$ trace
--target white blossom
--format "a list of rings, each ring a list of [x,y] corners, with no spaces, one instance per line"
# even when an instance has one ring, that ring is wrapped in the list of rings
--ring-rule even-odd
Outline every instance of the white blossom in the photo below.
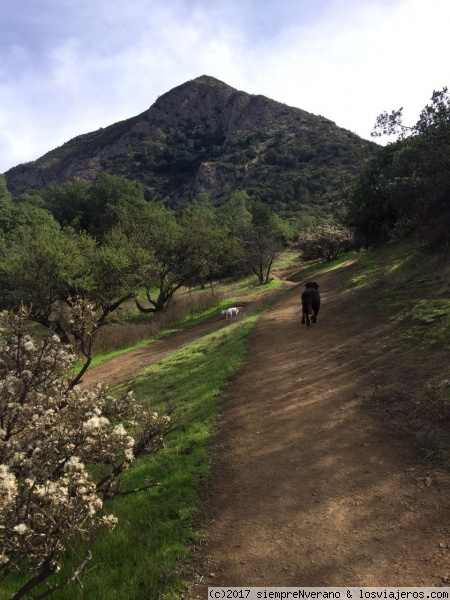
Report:
[[[84,469],[84,465],[77,456],[73,456],[65,463],[64,468],[65,471],[69,470],[78,471],[79,471]]]
[[[92,416],[88,421],[86,421],[83,425],[83,429],[86,431],[92,431],[108,424],[109,420],[105,417]]]
[[[114,515],[110,514],[111,515],[104,516],[102,517],[101,522],[105,525],[112,529],[118,522],[118,520]]]
[[[23,535],[28,531],[28,527],[24,523],[20,523],[13,528],[19,535]]]
[[[8,501],[12,500],[15,496],[17,492],[17,483],[14,474],[10,472],[7,465],[2,464],[0,467],[0,498],[3,497]]]
[[[120,425],[116,425],[113,430],[113,433],[118,436],[122,436],[122,437],[127,435],[127,432],[122,424],[118,424]]]
[[[0,417],[2,425],[0,432],[1,463],[0,468],[0,565],[10,563],[17,566],[16,570],[37,573],[46,559],[51,560],[52,572],[57,572],[69,542],[75,536],[87,537],[93,525],[103,524],[112,530],[118,519],[112,515],[100,517],[104,499],[115,494],[118,478],[134,460],[135,439],[127,433],[124,423],[131,423],[138,436],[149,441],[144,451],[151,452],[162,447],[165,418],[158,419],[157,413],[147,412],[137,405],[131,391],[121,400],[107,395],[107,387],[100,384],[90,391],[77,386],[71,390],[64,375],[77,359],[70,349],[63,347],[57,335],[34,341],[27,333],[27,312],[22,308],[17,315],[5,312],[0,314]],[[92,474],[98,472],[107,474],[99,490]],[[83,326],[81,313],[74,315],[74,326]],[[84,465],[93,465],[99,468],[88,471]],[[59,552],[54,555],[55,546]]]

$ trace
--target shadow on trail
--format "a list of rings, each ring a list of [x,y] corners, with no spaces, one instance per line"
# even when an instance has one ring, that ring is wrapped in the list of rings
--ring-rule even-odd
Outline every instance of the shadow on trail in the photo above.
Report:
[[[250,350],[245,367],[229,388],[218,436],[220,450],[213,464],[213,480],[210,490],[210,512],[213,522],[206,530],[205,557],[208,574],[196,593],[205,598],[206,585],[323,586],[329,585],[404,586],[439,585],[449,570],[446,527],[450,514],[446,494],[450,488],[448,475],[435,473],[428,478],[407,445],[392,436],[361,404],[361,397],[370,390],[375,377],[383,381],[387,369],[394,368],[382,343],[377,344],[388,324],[380,314],[354,311],[345,294],[337,293],[343,274],[335,273],[320,278],[323,301],[317,324],[308,328],[300,324],[300,286],[285,295],[258,324],[251,335]],[[405,375],[414,369],[400,364],[395,366]]]

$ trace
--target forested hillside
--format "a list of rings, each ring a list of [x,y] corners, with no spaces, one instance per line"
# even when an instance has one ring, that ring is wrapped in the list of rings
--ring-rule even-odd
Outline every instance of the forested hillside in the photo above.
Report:
[[[88,134],[79,136],[33,162],[15,167],[5,174],[10,192],[16,195],[30,188],[41,189],[53,183],[57,184],[76,179],[93,181],[102,171],[142,183],[147,199],[165,199],[172,206],[191,200],[203,189],[220,204],[235,190],[243,190],[286,216],[300,213],[322,217],[328,214],[343,197],[358,175],[361,166],[377,145],[335,125],[328,119],[279,103],[260,95],[252,95],[235,89],[209,76],[202,76],[171,90],[157,99],[151,107],[140,115]]]

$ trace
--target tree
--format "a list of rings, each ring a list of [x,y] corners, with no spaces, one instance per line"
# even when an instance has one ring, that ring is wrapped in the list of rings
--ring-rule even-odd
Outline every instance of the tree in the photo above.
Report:
[[[0,308],[17,310],[22,303],[29,308],[31,320],[54,330],[66,344],[71,342],[58,303],[65,303],[68,298],[93,285],[92,269],[90,263],[95,247],[95,241],[87,235],[77,235],[72,232],[46,225],[19,227],[6,238],[6,246],[0,259]]]
[[[443,128],[445,129],[450,126],[450,96],[448,93],[448,89],[446,86],[441,90],[434,90],[430,101],[421,112],[418,120],[415,125],[410,126],[403,123],[403,107],[397,110],[394,110],[389,113],[385,111],[378,116],[372,134],[373,137],[379,137],[383,135],[397,135],[399,140],[402,140],[409,136],[415,136],[432,132]]]
[[[230,244],[227,228],[218,223],[215,211],[209,202],[202,199],[189,204],[178,214],[158,202],[150,202],[146,213],[142,214],[139,223],[135,225],[134,234],[139,243],[154,254],[147,269],[145,291],[147,300],[150,306],[145,306],[137,299],[136,304],[139,310],[146,313],[163,311],[178,289],[193,282],[200,282],[218,271],[223,265],[229,252]]]
[[[398,136],[396,144],[396,158],[400,158],[404,166],[404,172],[402,176],[404,189],[409,190],[409,205],[402,201],[403,217],[407,216],[410,224],[426,243],[441,248],[450,245],[450,231],[448,225],[450,217],[450,97],[446,87],[441,90],[433,92],[430,103],[424,107],[416,124],[411,126],[404,125],[402,121],[402,109],[390,113],[386,112],[378,116],[373,135],[393,134]],[[388,182],[395,190],[397,182],[392,176],[387,176]],[[398,201],[398,195],[394,200]]]
[[[59,185],[55,184],[51,184],[44,192],[44,205],[51,213],[59,224],[64,227],[70,226],[77,230],[86,230],[89,228],[90,218],[89,208],[91,203],[89,194],[92,184],[89,182],[81,180],[74,180]]]
[[[78,384],[92,359],[92,341],[99,328],[105,325],[109,316],[125,302],[132,299],[144,281],[149,253],[141,248],[120,230],[114,229],[106,235],[102,245],[87,234],[45,225],[33,227],[21,227],[14,231],[6,238],[4,246],[0,248],[0,308],[17,309],[22,303],[28,308],[30,319],[56,332],[66,344],[75,343],[86,359],[81,370],[71,384]],[[75,328],[68,317],[68,309],[75,306],[80,299],[87,301],[92,309],[89,330],[85,331]]]
[[[164,444],[164,438],[173,428],[169,416],[162,417],[137,405],[131,393],[119,399],[107,395],[107,387],[100,385],[92,391],[69,387],[65,374],[77,359],[54,335],[35,340],[27,334],[26,323],[29,316],[24,308],[17,313],[0,312],[0,523],[0,581],[15,572],[27,574],[29,578],[10,599],[19,600],[40,584],[49,580],[46,591],[33,598],[44,598],[72,581],[91,558],[90,551],[71,574],[63,581],[54,580],[63,560],[65,549],[78,537],[87,538],[96,527],[102,525],[113,528],[117,520],[114,516],[102,513],[103,504],[111,497],[140,490],[122,490],[122,476],[134,460],[144,455],[158,451]],[[130,436],[126,428],[132,424],[134,435]]]
[[[138,299],[135,300],[137,308],[142,312],[147,313],[163,311],[167,303],[172,298],[174,293],[188,280],[190,274],[185,271],[184,264],[184,258],[180,253],[180,249],[182,237],[182,231],[173,211],[159,202],[150,202],[146,211],[139,222],[135,224],[134,235],[140,245],[153,253],[153,258],[146,271],[144,284],[146,297],[150,307],[144,307]]]
[[[42,224],[57,225],[50,213],[42,207],[39,197],[26,194],[22,194],[18,199],[14,200],[9,192],[8,192],[4,175],[0,175],[0,232],[7,233],[18,227],[25,225]]]
[[[186,263],[193,274],[190,279],[194,282],[199,282],[203,285],[205,279],[217,276],[232,265],[236,264],[237,256],[236,239],[229,235],[229,227],[220,221],[218,212],[213,206],[209,199],[203,196],[194,200],[185,207],[179,219],[183,234],[182,239],[184,247],[182,251],[186,258]]]
[[[344,221],[347,226],[353,229],[357,245],[366,247],[377,246],[391,239],[398,230],[406,231],[411,229],[411,223],[421,191],[422,182],[411,168],[414,152],[409,141],[386,145],[376,150],[364,167],[357,183],[347,202]]]
[[[101,239],[114,227],[120,226],[125,233],[131,231],[135,222],[139,220],[147,204],[144,197],[143,187],[140,183],[118,176],[111,175],[104,172],[95,180],[90,189],[89,197],[90,201],[89,210],[89,224],[85,229],[97,239]]]
[[[233,192],[228,200],[218,211],[220,220],[234,235],[238,235],[242,232],[243,228],[250,226],[252,219],[252,215],[249,209],[250,202],[250,198],[247,192],[243,190],[238,190]]]
[[[71,383],[72,386],[81,382],[83,375],[88,368],[93,358],[93,344],[94,338],[99,329],[108,324],[108,318],[123,304],[135,298],[136,294],[145,281],[146,274],[151,263],[152,254],[141,247],[133,237],[129,237],[119,228],[115,228],[106,234],[103,243],[93,245],[85,258],[86,272],[90,275],[85,281],[77,275],[77,279],[70,283],[69,293],[66,299],[66,306],[79,308],[80,299],[84,301],[80,307],[90,306],[91,310],[88,321],[89,325],[88,329],[77,328],[74,322],[65,321],[67,330],[73,338],[79,351],[84,355],[85,361],[80,371]],[[87,237],[80,234],[76,237]],[[86,323],[84,317],[81,322]]]
[[[245,261],[248,267],[258,278],[259,284],[262,285],[269,282],[272,265],[276,257],[283,250],[283,233],[278,226],[278,222],[270,208],[260,202],[256,201],[251,205],[250,211],[252,216],[251,223],[244,228],[242,232],[243,245],[245,254]]]
[[[97,239],[101,241],[111,228],[120,226],[123,230],[128,232],[139,219],[146,206],[143,189],[140,184],[122,177],[113,175],[103,172],[94,182],[74,181],[65,183],[61,185],[50,185],[45,194],[45,205],[52,213],[57,221],[63,226],[69,225],[78,231],[85,231]]]
[[[317,227],[317,228],[311,232],[303,235],[297,243],[297,246],[301,252],[303,260],[320,260],[329,262],[340,257],[342,253],[349,250],[352,245],[352,237],[350,231],[343,227],[332,223],[328,223]]]

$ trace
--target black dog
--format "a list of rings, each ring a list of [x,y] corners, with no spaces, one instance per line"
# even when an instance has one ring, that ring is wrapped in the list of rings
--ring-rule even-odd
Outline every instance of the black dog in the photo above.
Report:
[[[320,295],[318,291],[319,285],[315,282],[309,282],[305,284],[306,288],[301,297],[302,303],[302,324],[310,325],[310,320],[309,315],[313,313],[311,320],[314,324],[316,321],[320,306]]]

